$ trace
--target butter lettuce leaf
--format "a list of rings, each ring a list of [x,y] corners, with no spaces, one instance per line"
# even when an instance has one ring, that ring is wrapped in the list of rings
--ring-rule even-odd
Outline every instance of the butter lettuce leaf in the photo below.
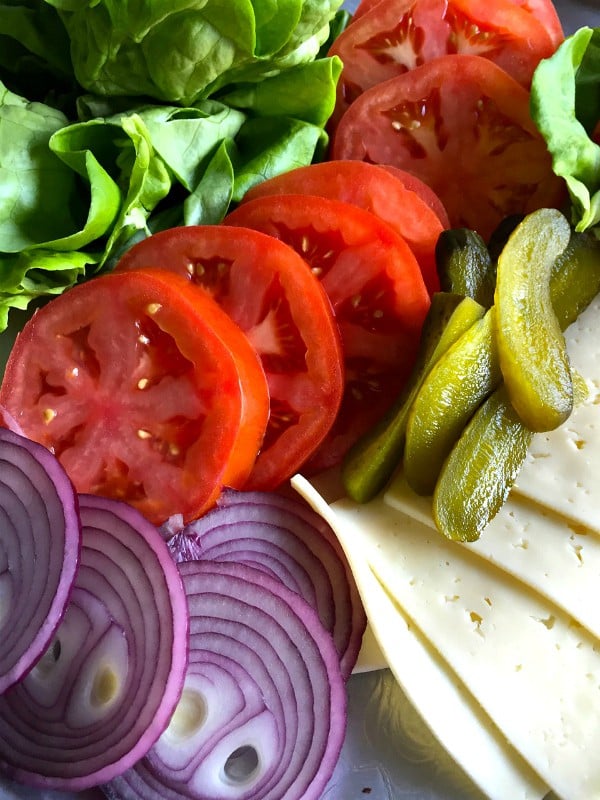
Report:
[[[246,0],[230,0],[225,10],[220,0],[45,0],[58,9],[70,37],[70,48],[74,71],[79,83],[90,92],[102,95],[144,96],[167,103],[190,106],[235,82],[258,81],[273,73],[315,59],[329,32],[329,24],[341,4],[341,0],[272,0],[265,2]]]
[[[600,224],[600,144],[592,138],[596,126],[600,120],[600,28],[583,27],[565,40],[551,57],[540,62],[533,78],[531,93],[531,114],[545,140],[552,158],[554,172],[565,179],[572,205],[572,222],[578,231],[584,231]]]
[[[62,102],[61,98],[70,94],[76,88],[71,60],[68,35],[57,10],[38,0],[5,0],[0,6],[0,80],[14,92],[33,100],[58,105]]]
[[[51,248],[57,250],[76,250],[87,245],[105,233],[113,222],[119,207],[120,197],[118,189],[94,159],[78,154],[76,171],[51,150],[51,138],[68,123],[60,111],[38,102],[31,103],[0,85],[0,252],[13,253],[37,247]],[[86,180],[80,181],[77,173]]]
[[[42,249],[37,249],[14,254],[0,254],[0,331],[4,331],[8,325],[9,311],[13,309],[26,310],[31,302],[40,298],[61,294],[76,283],[97,260],[97,256],[77,251],[71,252],[60,252]]]
[[[240,85],[228,93],[221,96],[222,101],[232,106],[251,112],[256,116],[264,117],[285,116],[323,127],[333,112],[336,98],[336,85],[341,73],[342,63],[338,57],[321,59],[297,66],[258,83],[251,83]]]

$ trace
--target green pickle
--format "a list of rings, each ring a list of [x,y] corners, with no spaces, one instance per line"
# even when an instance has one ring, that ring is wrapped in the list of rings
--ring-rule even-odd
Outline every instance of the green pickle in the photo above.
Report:
[[[357,442],[346,456],[342,468],[342,478],[347,495],[358,502],[367,502],[384,488],[401,459],[405,438],[407,414],[420,387],[432,367],[454,342],[485,313],[485,309],[475,301],[452,293],[440,292],[433,295],[431,306],[423,327],[419,354],[408,384],[388,413],[380,422]]]
[[[501,382],[502,378],[494,334],[495,324],[495,310],[492,306],[485,315],[463,334],[430,371],[413,401],[407,420],[404,456],[404,475],[411,488],[420,495],[429,495],[433,493],[438,475],[447,456],[469,420],[479,405]]]
[[[554,263],[550,280],[550,290],[552,305],[560,327],[563,331],[575,321],[600,291],[600,241],[591,233],[576,233],[572,234],[568,245]]]
[[[438,239],[435,252],[438,276],[442,290],[457,293],[474,299],[486,308],[492,305],[494,297],[495,281],[495,268],[483,238],[477,232],[464,228],[443,230]]]
[[[553,307],[550,287],[554,263],[565,250],[570,241],[571,231],[569,223],[562,213],[554,209],[541,209],[528,215],[513,231],[498,259],[495,304],[497,313],[496,338],[502,373],[510,401],[526,426],[534,431],[549,431],[561,425],[570,415],[573,405],[572,379],[566,345],[559,321]]]
[[[508,398],[505,386],[501,385],[481,406],[473,416],[453,448],[439,476],[433,496],[433,517],[438,530],[449,539],[464,542],[476,541],[485,527],[503,505],[526,456],[533,434],[521,421]]]

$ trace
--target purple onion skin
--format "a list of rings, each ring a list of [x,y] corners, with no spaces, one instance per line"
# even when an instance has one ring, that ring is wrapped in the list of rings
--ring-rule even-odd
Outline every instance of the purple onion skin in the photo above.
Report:
[[[79,564],[81,544],[81,530],[77,495],[66,473],[55,457],[47,449],[12,430],[0,427],[0,595],[6,610],[0,617],[0,695],[24,678],[46,650],[63,616]]]
[[[300,596],[260,570],[241,564],[191,561],[180,565],[190,605],[190,658],[183,697],[190,706],[208,710],[180,738],[170,726],[150,752],[136,766],[103,788],[109,800],[309,800],[320,799],[337,763],[346,729],[346,689],[332,637],[323,627],[314,609]],[[259,756],[255,771],[245,771],[240,780],[226,776],[229,756],[244,745]]]
[[[333,635],[345,679],[349,677],[356,663],[367,622],[366,614],[353,576],[342,548],[329,524],[302,500],[270,492],[246,492],[227,489],[222,494],[215,509],[178,531],[176,522],[162,530],[176,561],[182,562],[192,560],[214,560],[246,563],[277,577],[289,588],[301,594],[318,612],[323,624]]]
[[[102,784],[132,766],[145,755],[166,728],[181,694],[187,665],[189,622],[186,597],[181,576],[156,528],[131,507],[118,501],[87,495],[79,495],[82,530],[81,561],[65,615],[50,647],[29,675],[0,698],[0,768],[10,779],[39,788],[78,791]]]

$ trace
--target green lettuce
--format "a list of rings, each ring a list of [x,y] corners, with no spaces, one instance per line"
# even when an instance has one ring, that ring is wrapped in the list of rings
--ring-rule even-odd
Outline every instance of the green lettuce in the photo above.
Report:
[[[78,154],[70,164],[65,163],[49,146],[53,136],[65,127],[67,120],[61,112],[38,102],[31,103],[11,92],[0,83],[0,252],[9,253],[40,247],[63,251],[76,250],[89,244],[106,233],[114,220],[120,204],[119,190],[92,155]]]
[[[593,228],[600,223],[600,145],[591,137],[600,119],[600,28],[583,27],[564,41],[553,55],[540,63],[533,77],[531,93],[531,114],[545,140],[552,158],[555,173],[564,178],[570,195],[572,210],[572,221],[578,232]]]
[[[272,0],[268,3],[248,0],[230,0],[225,8],[221,0],[65,0],[45,0],[58,9],[69,35],[71,56],[77,81],[89,91],[101,95],[145,96],[162,102],[190,106],[233,83],[260,80],[277,72],[314,59],[329,33],[329,24],[341,4],[341,0]]]
[[[74,91],[75,83],[70,55],[69,37],[57,10],[39,0],[5,0],[0,6],[0,81],[10,86],[14,92],[27,96],[30,100],[47,101],[52,97],[52,105],[62,105],[65,98]]]
[[[60,294],[68,287],[73,286],[97,260],[97,256],[78,251],[70,252],[60,252],[43,249],[38,249],[15,254],[0,254],[0,330],[4,331],[8,325],[10,309],[26,310],[32,301]]]

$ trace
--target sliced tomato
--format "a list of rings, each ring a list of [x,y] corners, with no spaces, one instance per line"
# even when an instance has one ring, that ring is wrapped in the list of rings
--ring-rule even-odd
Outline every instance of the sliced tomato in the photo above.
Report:
[[[390,405],[403,385],[414,363],[421,327],[429,305],[429,297],[417,261],[403,238],[374,214],[342,201],[310,195],[273,195],[257,198],[241,205],[224,219],[226,224],[251,227],[278,238],[294,248],[309,264],[322,283],[331,301],[342,338],[345,370],[344,394],[341,407],[333,427],[305,469],[313,471],[339,463],[348,448]]]
[[[0,391],[0,402],[28,436],[55,452],[78,491],[125,499],[156,524],[179,512],[189,521],[214,503],[224,485],[241,487],[249,475],[265,432],[268,413],[268,390],[261,364],[245,336],[213,300],[180,277],[160,270],[106,275],[95,278],[50,301],[26,323],[11,352]]]
[[[368,88],[413,69],[435,58],[449,54],[470,54],[487,58],[500,66],[525,87],[529,87],[534,70],[541,59],[551,55],[556,46],[544,24],[515,0],[380,0],[352,22],[333,43],[329,54],[340,56],[344,65],[338,85],[338,95],[331,128],[335,126],[348,106]]]
[[[438,216],[418,193],[407,187],[400,177],[374,165],[363,162],[347,160],[343,161],[316,163],[289,171],[258,184],[246,194],[245,200],[272,194],[299,194],[316,195],[351,203],[372,212],[392,226],[405,239],[418,261],[429,293],[440,290],[435,259],[435,246],[443,227]]]
[[[275,238],[249,228],[234,228],[214,225],[180,227],[158,233],[140,242],[127,252],[116,267],[117,271],[159,266],[178,273],[209,293],[245,333],[259,355],[268,381],[270,398],[270,416],[262,448],[245,487],[263,490],[273,489],[296,472],[321,442],[333,424],[343,393],[343,362],[339,332],[327,294],[307,264],[292,248]]]
[[[336,132],[331,153],[333,159],[354,159],[395,165],[414,172],[437,193],[448,213],[452,227],[468,227],[477,231],[487,240],[503,218],[509,215],[527,213],[541,207],[560,207],[564,198],[564,182],[554,175],[546,145],[531,119],[529,111],[529,93],[495,63],[477,56],[451,55],[436,59],[368,90],[347,111]]]
[[[559,46],[564,39],[564,30],[555,6],[552,0],[510,0],[514,3],[540,21],[549,35],[555,48]]]
[[[402,182],[407,189],[414,192],[421,197],[434,212],[440,221],[443,229],[449,228],[450,224],[447,212],[437,194],[426,184],[422,180],[412,173],[394,166],[387,164],[379,165]]]
[[[351,24],[372,8],[382,0],[360,0],[352,17]]]

